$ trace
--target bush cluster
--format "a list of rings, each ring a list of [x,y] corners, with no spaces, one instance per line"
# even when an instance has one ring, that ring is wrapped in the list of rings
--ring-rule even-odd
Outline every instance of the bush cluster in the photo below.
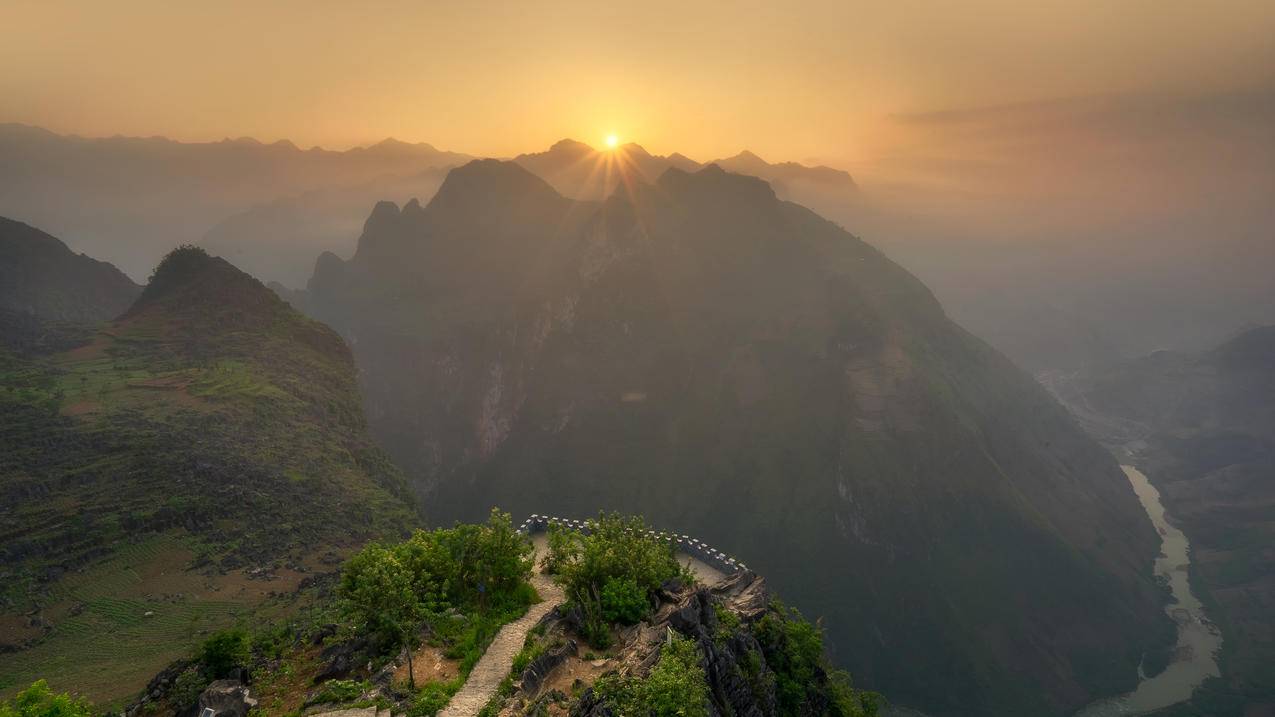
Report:
[[[773,609],[754,626],[754,634],[774,675],[779,715],[801,715],[806,705],[821,702],[824,696],[832,703],[831,717],[872,717],[878,713],[881,700],[878,694],[854,689],[848,673],[831,667],[824,652],[822,629],[804,619],[796,609],[789,609],[776,600]]]
[[[691,579],[677,562],[673,545],[649,534],[647,526],[640,517],[622,517],[617,514],[601,514],[597,519],[588,521],[585,532],[571,531],[555,525],[550,526],[548,540],[549,552],[545,564],[583,615],[585,637],[596,647],[605,647],[609,640],[609,623],[634,624],[649,613],[655,591],[670,579]]]
[[[693,641],[670,633],[669,638],[662,648],[657,662],[644,678],[622,678],[614,674],[601,677],[594,686],[595,691],[617,714],[656,717],[707,717],[709,691],[699,651]]]
[[[343,569],[339,589],[345,615],[361,630],[389,648],[408,648],[409,660],[416,641],[426,625],[436,633],[452,638],[454,653],[464,661],[474,661],[508,612],[523,608],[536,598],[527,582],[533,566],[531,541],[514,529],[509,514],[493,509],[488,521],[482,525],[459,524],[452,528],[416,532],[409,540],[395,545],[370,544],[348,561]],[[474,612],[476,619],[462,622],[454,618],[461,612]]]
[[[73,697],[67,693],[54,694],[45,680],[41,679],[9,700],[0,703],[0,717],[90,717],[93,710],[86,700]]]

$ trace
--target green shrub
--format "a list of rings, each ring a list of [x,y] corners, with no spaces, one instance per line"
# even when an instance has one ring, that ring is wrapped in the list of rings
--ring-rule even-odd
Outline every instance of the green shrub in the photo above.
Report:
[[[89,717],[93,710],[87,701],[73,697],[67,693],[54,694],[42,678],[9,700],[0,704],[0,717]]]
[[[824,653],[822,632],[818,627],[805,620],[796,609],[788,609],[775,600],[773,612],[769,613],[756,624],[755,632],[768,664],[774,673],[777,700],[780,714],[799,714],[810,699],[826,689],[833,701],[834,717],[866,717],[877,714],[880,698],[874,693],[855,690],[852,686],[848,674],[832,669]],[[817,678],[820,673],[829,674],[829,680],[825,683]]]
[[[647,614],[650,608],[647,592],[640,587],[635,580],[629,577],[611,577],[606,580],[601,592],[601,607],[603,616],[606,620],[626,625],[636,624]]]
[[[455,693],[462,687],[462,679],[456,679],[446,682],[432,682],[422,686],[414,698],[412,704],[407,713],[409,717],[432,717],[445,707]]]
[[[335,704],[353,702],[372,687],[366,681],[348,680],[329,680],[321,685],[320,690],[311,701],[313,704],[329,703]]]
[[[673,545],[669,542],[650,536],[647,532],[648,528],[640,517],[622,517],[617,514],[600,514],[598,518],[588,522],[588,534],[579,536],[578,540],[562,541],[555,547],[561,552],[550,556],[559,571],[559,580],[573,593],[591,588],[601,590],[608,578],[628,578],[648,593],[655,590],[665,581],[683,576],[683,570],[677,562]]]
[[[510,674],[515,677],[520,676],[530,664],[544,654],[546,647],[529,635],[523,648],[515,657],[512,664]]]
[[[487,522],[481,525],[459,524],[451,528],[417,532],[406,542],[395,548],[396,555],[412,576],[412,589],[437,610],[448,604],[459,607],[474,605],[483,608],[520,601],[518,593],[524,591],[532,570],[533,548],[527,537],[515,531],[510,514],[493,509]]]
[[[706,717],[708,713],[708,687],[699,652],[694,641],[670,634],[670,640],[662,647],[657,663],[645,678],[622,678],[615,675],[604,676],[595,683],[595,690],[620,715],[650,715],[654,717]]]
[[[178,675],[168,693],[168,700],[173,707],[180,711],[192,706],[198,701],[199,696],[207,687],[212,682],[203,670],[196,668],[191,668]]]
[[[210,677],[214,679],[224,678],[233,670],[247,665],[250,658],[250,643],[247,635],[243,630],[229,629],[216,632],[204,641],[200,649],[199,660]]]
[[[605,647],[602,643],[609,640],[609,632],[601,622],[617,621],[632,625],[646,614],[654,591],[667,580],[688,577],[677,561],[674,547],[670,542],[651,536],[643,520],[637,517],[624,518],[617,514],[600,514],[597,519],[589,521],[587,534],[570,536],[551,526],[548,561],[556,571],[555,580],[562,585],[571,601],[585,612],[585,637],[596,647]]]
[[[715,641],[719,643],[723,643],[727,641],[741,625],[741,621],[738,615],[731,611],[720,603],[714,602],[713,607],[717,622],[717,627],[713,636]]]

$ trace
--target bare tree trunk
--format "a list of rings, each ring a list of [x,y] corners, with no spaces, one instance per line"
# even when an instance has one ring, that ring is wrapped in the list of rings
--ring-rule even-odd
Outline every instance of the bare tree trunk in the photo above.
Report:
[[[414,692],[416,689],[416,685],[414,679],[413,652],[410,641],[405,641],[405,648],[407,651],[407,660],[409,671],[409,686]]]

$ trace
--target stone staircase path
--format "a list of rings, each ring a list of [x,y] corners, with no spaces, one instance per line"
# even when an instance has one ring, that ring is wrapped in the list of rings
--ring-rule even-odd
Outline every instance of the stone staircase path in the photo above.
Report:
[[[566,599],[562,589],[547,576],[536,571],[530,581],[542,598],[541,602],[531,606],[525,615],[503,626],[471,672],[466,682],[437,717],[473,717],[483,708],[497,691],[501,682],[509,673],[516,655],[521,651],[528,633],[546,614]]]

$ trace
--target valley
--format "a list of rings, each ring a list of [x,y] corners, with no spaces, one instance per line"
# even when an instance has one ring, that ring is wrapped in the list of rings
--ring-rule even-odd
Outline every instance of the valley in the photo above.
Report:
[[[1275,708],[1275,642],[1268,616],[1275,601],[1270,579],[1272,573],[1271,536],[1272,437],[1275,433],[1275,370],[1275,329],[1260,326],[1243,332],[1212,349],[1196,353],[1162,352],[1047,379],[1049,387],[1074,411],[1088,431],[1146,476],[1159,494],[1167,515],[1191,543],[1189,586],[1221,633],[1220,676],[1207,678],[1185,701],[1156,713],[1171,716],[1237,712],[1243,708],[1253,715]]]
[[[1092,705],[1077,713],[1077,717],[1109,717],[1144,714],[1185,702],[1206,679],[1220,677],[1217,658],[1223,642],[1220,632],[1208,617],[1203,604],[1193,592],[1188,578],[1191,563],[1190,542],[1167,516],[1158,491],[1136,467],[1126,465],[1122,467],[1162,538],[1162,554],[1156,561],[1156,575],[1169,586],[1171,598],[1166,610],[1177,626],[1178,636],[1176,646],[1157,654],[1144,656],[1140,669],[1141,680],[1134,692]]]

